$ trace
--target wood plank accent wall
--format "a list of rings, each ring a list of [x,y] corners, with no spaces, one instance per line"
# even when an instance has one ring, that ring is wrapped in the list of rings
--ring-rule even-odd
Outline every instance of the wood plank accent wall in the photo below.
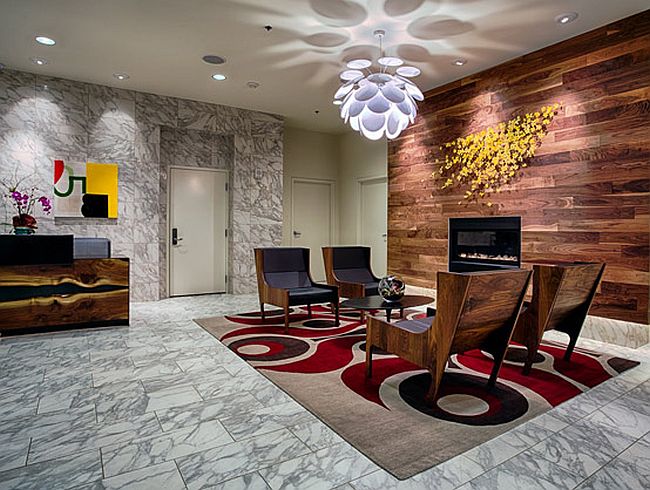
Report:
[[[427,92],[415,124],[388,145],[389,189],[388,218],[388,246],[389,270],[402,276],[409,285],[435,288],[436,271],[447,270],[447,229],[449,217],[488,215],[522,215],[522,254],[525,267],[538,260],[601,261],[608,263],[601,287],[590,311],[592,315],[649,324],[650,172],[650,10]],[[492,208],[476,204],[458,204],[464,192],[460,187],[439,191],[442,182],[430,179],[435,160],[442,157],[441,144],[555,102],[564,103],[536,156],[516,181],[500,195],[494,195]]]

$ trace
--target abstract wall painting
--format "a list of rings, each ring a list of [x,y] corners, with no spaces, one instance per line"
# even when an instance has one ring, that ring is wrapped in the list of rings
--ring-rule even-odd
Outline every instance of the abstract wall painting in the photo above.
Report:
[[[66,164],[63,160],[54,160],[54,188],[55,202],[54,211],[56,217],[114,218],[118,218],[118,165],[111,163],[95,163],[89,162],[85,164],[79,163]]]

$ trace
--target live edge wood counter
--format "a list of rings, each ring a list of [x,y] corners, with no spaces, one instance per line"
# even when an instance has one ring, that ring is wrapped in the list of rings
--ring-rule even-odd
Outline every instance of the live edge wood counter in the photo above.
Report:
[[[28,330],[37,329],[41,331],[66,327],[85,327],[115,325],[129,325],[129,258],[111,258],[109,259],[76,259],[69,264],[23,265],[0,266],[0,334],[16,333],[20,330]]]

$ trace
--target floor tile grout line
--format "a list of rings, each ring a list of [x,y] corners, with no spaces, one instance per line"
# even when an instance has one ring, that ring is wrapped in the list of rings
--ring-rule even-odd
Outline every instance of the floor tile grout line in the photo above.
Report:
[[[172,460],[181,479],[185,488],[188,488],[188,485],[181,471],[180,467],[178,463],[177,458],[173,458]]]

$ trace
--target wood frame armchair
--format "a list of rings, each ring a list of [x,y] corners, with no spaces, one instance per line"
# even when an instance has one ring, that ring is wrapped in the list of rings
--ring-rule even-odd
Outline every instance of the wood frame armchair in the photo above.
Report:
[[[322,247],[322,251],[327,282],[330,286],[338,286],[340,296],[347,298],[358,298],[378,294],[377,288],[380,280],[372,271],[370,257],[371,251],[370,247],[360,246],[340,246],[338,247]]]
[[[290,306],[307,305],[310,319],[312,315],[311,304],[330,303],[335,313],[336,326],[339,326],[339,296],[337,287],[323,284],[316,283],[312,278],[309,267],[310,261],[310,251],[306,248],[284,247],[276,247],[274,248],[258,248],[254,249],[261,316],[264,321],[265,317],[264,305],[269,304],[281,307],[284,312],[284,324],[285,332],[288,332]]]
[[[534,264],[533,293],[531,301],[522,311],[515,329],[512,340],[527,347],[527,358],[523,370],[524,374],[529,374],[535,357],[545,331],[554,329],[568,334],[570,340],[565,353],[564,360],[569,361],[602,278],[605,267],[605,263],[569,263],[565,264]]]
[[[394,323],[388,323],[376,317],[370,317],[367,328],[366,341],[366,377],[372,376],[372,356],[374,348],[379,348],[427,369],[433,379],[425,398],[427,404],[432,405],[436,400],[443,375],[450,355],[478,348],[490,353],[494,359],[494,365],[487,387],[494,386],[524,300],[532,272],[519,269],[510,271],[463,273],[437,272],[438,294],[436,315],[418,320],[407,320]]]

